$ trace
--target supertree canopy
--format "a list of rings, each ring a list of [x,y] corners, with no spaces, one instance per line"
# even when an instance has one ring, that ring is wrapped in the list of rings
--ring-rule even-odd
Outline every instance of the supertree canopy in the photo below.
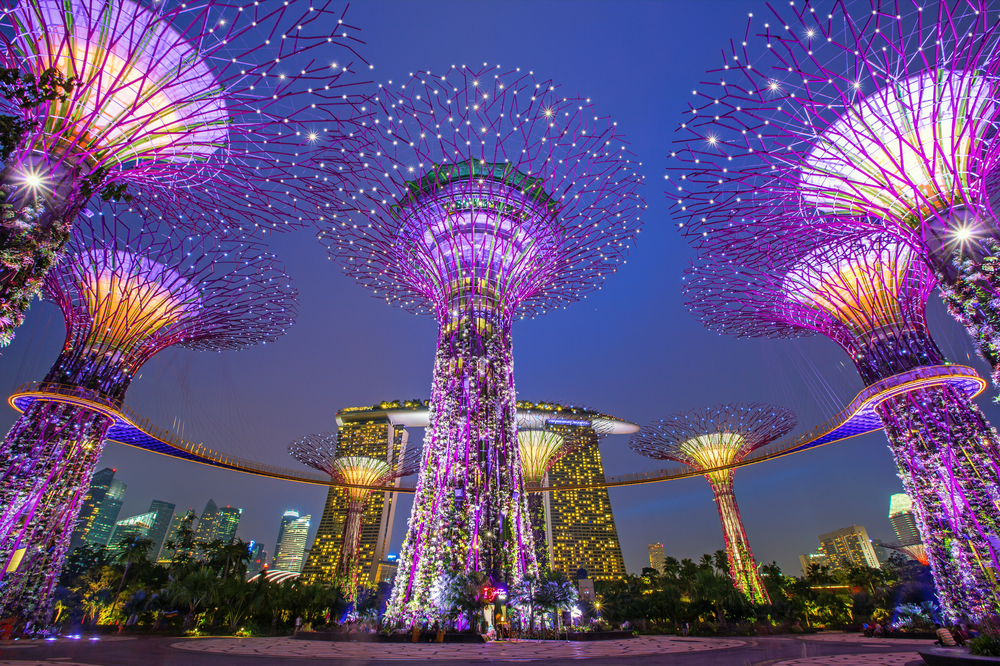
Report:
[[[510,584],[535,567],[525,515],[522,469],[515,433],[511,325],[515,318],[534,315],[581,298],[619,268],[637,232],[644,203],[637,193],[641,179],[613,122],[598,115],[589,100],[564,96],[552,82],[536,79],[532,72],[485,67],[454,67],[439,74],[420,71],[401,84],[382,86],[371,101],[377,145],[363,156],[362,185],[343,199],[356,210],[336,219],[320,237],[347,272],[388,302],[437,317],[439,336],[423,465],[388,616],[393,621],[435,620],[430,587],[439,575],[478,570]]]
[[[328,474],[335,483],[347,486],[348,496],[348,508],[335,576],[349,600],[357,601],[360,567],[359,549],[362,521],[366,503],[374,491],[387,486],[394,479],[417,473],[420,461],[419,447],[407,447],[398,458],[337,454],[337,432],[327,432],[308,435],[289,443],[289,453],[302,463]]]
[[[757,403],[742,405],[722,405],[676,414],[666,419],[652,422],[632,436],[631,449],[652,459],[677,461],[704,472],[712,488],[723,529],[730,572],[734,585],[753,603],[770,604],[770,599],[757,568],[734,495],[734,469],[730,466],[741,461],[753,451],[790,432],[798,424],[794,413],[784,408]]]
[[[41,622],[45,619],[75,523],[107,433],[137,370],[155,354],[174,344],[196,350],[238,350],[278,338],[295,319],[295,293],[281,267],[263,245],[248,242],[214,241],[206,237],[131,232],[122,222],[104,224],[103,219],[92,229],[84,230],[72,241],[69,255],[45,279],[44,295],[62,310],[68,332],[63,350],[38,390],[46,396],[33,402],[9,431],[0,452],[0,614]]]
[[[342,187],[342,175],[356,162],[362,127],[353,121],[353,84],[349,84],[356,30],[343,23],[344,13],[329,2],[271,2],[87,0],[21,0],[5,3],[0,22],[0,116],[4,129],[0,150],[3,209],[0,231],[0,343],[8,343],[45,275],[61,255],[79,213],[98,200],[115,201],[118,208],[189,231],[237,236],[257,230],[283,230],[310,225],[332,214],[326,190]]]
[[[998,502],[998,437],[966,393],[949,382],[923,383],[913,380],[913,370],[944,365],[944,357],[928,333],[925,317],[925,303],[935,279],[913,249],[889,237],[804,237],[794,228],[784,243],[773,231],[782,221],[775,219],[761,222],[767,230],[754,250],[734,243],[729,250],[704,259],[689,272],[689,306],[709,327],[738,336],[786,337],[820,333],[837,342],[850,355],[866,385],[882,385],[885,397],[874,407],[884,426],[906,493],[912,498],[918,527],[934,574],[943,608],[949,617],[982,617],[998,609],[998,588],[994,572],[1000,555],[991,537],[1000,529]]]
[[[998,16],[984,1],[926,3],[920,0],[793,3],[752,14],[744,37],[727,45],[717,67],[694,89],[694,99],[685,117],[666,181],[678,222],[689,232],[710,243],[719,229],[771,214],[799,218],[810,233],[886,232],[912,247],[936,274],[949,311],[970,330],[982,355],[994,369],[994,382],[1000,380],[1000,228],[997,224],[1000,145],[995,139],[1000,118]]]

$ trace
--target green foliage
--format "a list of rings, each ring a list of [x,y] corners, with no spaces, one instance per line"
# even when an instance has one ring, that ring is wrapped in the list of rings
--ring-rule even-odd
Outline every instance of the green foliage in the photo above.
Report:
[[[977,656],[992,657],[1000,657],[1000,638],[995,635],[986,635],[984,634],[969,641],[969,646],[970,654]]]

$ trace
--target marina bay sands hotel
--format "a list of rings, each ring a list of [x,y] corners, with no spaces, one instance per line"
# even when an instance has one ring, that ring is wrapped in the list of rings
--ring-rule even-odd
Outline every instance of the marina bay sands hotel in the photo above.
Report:
[[[560,571],[573,578],[579,568],[586,569],[590,578],[597,580],[613,580],[626,576],[624,563],[607,488],[544,492],[545,538],[552,570]],[[392,456],[396,460],[409,444],[409,429],[426,427],[429,415],[427,402],[416,400],[384,402],[374,406],[346,408],[337,413],[338,452],[344,455]],[[386,562],[400,493],[376,492],[371,495],[365,509],[361,531],[360,554],[362,568],[372,583],[387,579],[393,564]],[[331,583],[334,577],[348,504],[347,491],[331,486],[315,539],[302,573],[303,579],[310,583]],[[589,421],[579,421],[580,425],[559,426],[572,431],[575,437],[592,438],[594,445],[581,447],[555,463],[549,471],[546,486],[591,485],[603,482],[604,472],[597,440],[598,434]],[[615,417],[599,415],[601,434],[630,434],[639,427]],[[532,403],[518,402],[518,421],[537,423],[549,410]]]

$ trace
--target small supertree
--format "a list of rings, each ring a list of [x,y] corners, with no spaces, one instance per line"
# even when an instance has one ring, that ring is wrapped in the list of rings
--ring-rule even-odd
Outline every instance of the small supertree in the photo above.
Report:
[[[388,616],[393,623],[440,620],[429,596],[436,577],[478,571],[510,585],[535,568],[516,437],[511,328],[514,319],[538,314],[579,299],[617,270],[636,234],[644,204],[637,192],[641,179],[614,124],[598,115],[589,100],[564,96],[552,82],[536,79],[532,72],[484,68],[453,67],[439,74],[420,71],[401,84],[381,87],[371,102],[377,144],[364,157],[361,187],[345,193],[343,203],[356,209],[337,219],[320,237],[347,272],[388,302],[437,317],[439,331],[424,459]]]
[[[344,13],[329,2],[273,2],[86,0],[7,0],[0,18],[0,159],[4,167],[0,175],[0,344],[8,344],[48,270],[60,257],[78,216],[90,202],[111,201],[148,219],[199,233],[232,234],[260,229],[277,231],[310,225],[333,213],[324,190],[342,187],[340,176],[357,158],[352,92],[348,67],[355,61],[356,30],[343,23]]]
[[[520,402],[517,408],[517,427],[518,449],[522,464],[525,488],[541,488],[549,471],[558,461],[571,454],[591,446],[597,446],[612,429],[609,420],[604,416],[584,407],[548,402],[542,402],[531,408],[523,408]],[[536,563],[541,570],[551,566],[546,533],[546,506],[544,492],[532,492],[527,494],[527,504],[535,551]]]
[[[824,3],[805,1],[752,13],[744,36],[725,47],[718,65],[697,88],[683,123],[667,182],[676,218],[687,231],[710,243],[718,230],[769,214],[798,218],[809,233],[885,232],[912,246],[937,276],[948,310],[969,330],[980,353],[994,369],[994,382],[1000,384],[1000,227],[996,223],[1000,190],[1000,142],[996,139],[1000,116],[1000,71],[998,15],[987,1],[929,2],[918,0]],[[732,242],[720,235],[717,243]]]
[[[793,224],[782,241],[781,219],[761,220],[757,247],[731,245],[727,251],[705,258],[689,272],[689,307],[711,328],[734,335],[752,337],[790,337],[819,333],[837,342],[849,354],[866,386],[881,384],[884,395],[876,407],[907,494],[912,498],[917,524],[929,558],[944,612],[951,618],[982,617],[996,611],[1000,594],[995,573],[1000,552],[991,537],[1000,529],[998,454],[998,437],[962,387],[944,378],[922,385],[913,371],[947,364],[928,332],[925,315],[926,300],[935,284],[934,277],[912,249],[890,239],[871,236],[826,238],[802,234]]]
[[[790,432],[798,424],[794,413],[784,408],[758,403],[732,405],[724,404],[677,414],[665,419],[651,422],[632,437],[631,449],[651,459],[677,461],[704,472],[712,488],[723,530],[730,573],[734,585],[753,603],[767,604],[771,602],[756,565],[735,498],[733,465],[740,462],[755,450]]]
[[[348,497],[348,505],[338,562],[335,572],[335,580],[340,584],[345,595],[352,603],[357,601],[360,567],[359,549],[363,516],[366,503],[375,491],[383,488],[388,489],[391,480],[415,474],[419,468],[420,458],[418,447],[406,447],[399,459],[393,460],[391,456],[377,457],[366,455],[344,455],[337,450],[337,432],[327,432],[307,435],[288,444],[289,453],[301,463],[328,474],[334,483],[346,486]]]
[[[44,622],[88,484],[104,446],[104,438],[138,369],[155,354],[175,344],[194,350],[238,350],[278,338],[294,320],[295,293],[274,257],[262,245],[167,234],[133,233],[123,223],[104,223],[103,219],[90,231],[81,229],[66,260],[48,274],[43,293],[62,310],[68,331],[63,350],[38,390],[46,395],[32,403],[9,431],[0,450],[0,616],[20,615],[34,622]]]

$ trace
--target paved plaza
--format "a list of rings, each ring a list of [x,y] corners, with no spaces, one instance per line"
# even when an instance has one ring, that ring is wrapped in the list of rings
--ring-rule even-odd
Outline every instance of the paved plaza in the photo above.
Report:
[[[722,638],[639,637],[631,640],[582,643],[546,641],[516,641],[473,645],[436,644],[337,643],[286,638],[244,638],[110,637],[94,640],[23,641],[0,645],[0,666],[129,666],[201,666],[211,664],[250,666],[311,666],[321,664],[343,664],[353,666],[382,663],[401,664],[510,663],[547,662],[548,666],[577,664],[586,659],[602,665],[639,666],[918,666],[923,663],[915,650],[932,645],[930,640],[867,639],[858,635],[833,633],[801,636]]]

